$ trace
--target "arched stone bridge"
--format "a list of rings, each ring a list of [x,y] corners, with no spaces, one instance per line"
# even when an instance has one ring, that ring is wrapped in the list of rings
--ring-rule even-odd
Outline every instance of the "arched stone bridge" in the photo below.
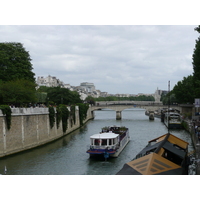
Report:
[[[165,108],[168,108],[168,106],[160,104],[160,103],[146,103],[136,104],[115,104],[101,103],[103,104],[98,104],[94,106],[91,107],[91,111],[93,111],[103,109],[110,109],[116,111],[116,118],[117,120],[121,120],[122,116],[122,114],[121,114],[123,110],[131,108],[140,108],[144,109],[150,113],[149,118],[150,116],[154,118],[154,111]],[[181,113],[181,109],[182,110],[180,106],[173,106],[173,108],[179,110]]]

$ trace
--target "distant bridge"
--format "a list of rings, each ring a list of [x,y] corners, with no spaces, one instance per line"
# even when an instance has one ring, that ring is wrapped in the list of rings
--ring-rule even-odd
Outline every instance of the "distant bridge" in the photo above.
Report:
[[[133,102],[131,101],[118,101],[112,102],[106,101],[108,102],[103,101],[105,102],[97,102],[96,105],[91,107],[92,112],[93,111],[103,109],[110,109],[116,111],[116,118],[117,120],[121,120],[122,116],[121,112],[126,109],[133,108],[140,108],[144,109],[150,113],[151,117],[153,116],[154,118],[154,111],[159,110],[164,108],[168,108],[168,106],[161,103],[155,103],[151,101],[152,102],[142,101]],[[173,108],[179,110],[181,113],[182,109],[180,106],[176,105],[177,106],[173,106]],[[172,107],[171,105],[170,107]]]

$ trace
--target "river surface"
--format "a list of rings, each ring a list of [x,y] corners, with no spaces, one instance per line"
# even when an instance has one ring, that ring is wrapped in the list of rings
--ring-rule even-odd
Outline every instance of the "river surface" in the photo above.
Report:
[[[139,151],[140,151],[146,146],[148,141],[162,135],[167,134],[167,129],[163,123],[157,118],[153,121],[149,121],[149,117],[145,115],[145,110],[141,109],[133,108],[122,111],[122,120],[116,120],[116,112],[114,111],[105,109],[100,111],[95,111],[95,118],[79,129],[64,137],[56,141],[40,147],[0,159],[0,174],[5,174],[5,168],[7,169],[6,174],[9,175],[114,175],[122,168],[125,163],[131,161]],[[90,141],[89,137],[94,134],[100,132],[102,127],[107,126],[113,126],[111,125],[124,126],[128,127],[131,140],[121,153],[118,158],[111,158],[106,161],[104,160],[98,160],[90,159],[86,151]],[[174,130],[169,132],[190,143],[189,148],[189,152],[194,150],[192,148],[190,135],[184,130]]]

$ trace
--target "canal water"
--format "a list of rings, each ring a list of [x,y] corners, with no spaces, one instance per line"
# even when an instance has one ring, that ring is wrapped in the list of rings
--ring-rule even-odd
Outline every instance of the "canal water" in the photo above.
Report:
[[[6,174],[9,175],[114,175],[122,168],[125,163],[133,159],[137,153],[145,147],[148,141],[162,135],[167,133],[167,129],[163,123],[157,118],[153,121],[149,121],[148,116],[145,115],[145,110],[141,109],[133,108],[122,111],[122,120],[116,120],[116,112],[111,110],[106,109],[95,111],[95,118],[79,129],[68,135],[58,140],[43,146],[30,150],[0,159],[0,174],[5,174],[5,168],[7,169]],[[90,141],[89,137],[94,134],[99,132],[103,126],[112,126],[110,125],[124,126],[128,127],[131,139],[126,147],[119,156],[118,158],[111,158],[106,161],[104,160],[98,160],[90,159],[86,151]],[[190,136],[185,130],[172,130],[171,133],[190,143],[189,147],[189,151],[193,150]]]

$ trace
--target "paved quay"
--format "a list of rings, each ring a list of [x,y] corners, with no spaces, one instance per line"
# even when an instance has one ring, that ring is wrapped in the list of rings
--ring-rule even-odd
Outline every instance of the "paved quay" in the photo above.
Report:
[[[193,135],[194,141],[193,139],[195,151],[196,166],[196,175],[200,175],[200,140],[199,142],[198,137],[194,136],[196,135],[194,133]]]
[[[197,147],[196,145],[196,161],[197,159],[196,168],[196,174],[199,175],[200,175],[200,145],[199,143]]]
[[[198,136],[195,130],[195,126],[200,126],[200,121],[191,121],[187,120],[189,121],[185,121],[188,125],[188,131],[190,132],[193,144],[195,151],[194,153],[196,162],[195,165],[196,163],[196,175],[200,175],[200,139],[199,141]]]

